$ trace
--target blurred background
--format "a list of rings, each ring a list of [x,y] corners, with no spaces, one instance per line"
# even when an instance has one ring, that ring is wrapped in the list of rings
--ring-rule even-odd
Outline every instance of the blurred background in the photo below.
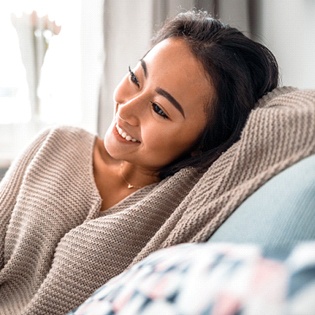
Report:
[[[287,85],[303,88],[315,88],[315,0],[109,0],[12,0],[0,1],[0,178],[12,161],[41,130],[56,125],[64,124],[78,126],[103,136],[113,116],[113,104],[112,95],[115,87],[128,70],[128,66],[134,66],[137,62],[150,47],[150,38],[163,21],[179,12],[194,8],[206,10],[214,16],[229,24],[238,28],[248,36],[266,45],[275,55],[279,63],[281,74],[281,85]]]

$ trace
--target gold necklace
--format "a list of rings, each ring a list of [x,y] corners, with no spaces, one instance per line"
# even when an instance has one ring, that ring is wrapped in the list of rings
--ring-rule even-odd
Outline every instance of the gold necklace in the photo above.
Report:
[[[128,182],[123,174],[122,168],[123,166],[121,162],[120,167],[120,174],[122,178],[125,182],[127,184],[127,188],[130,189],[140,189],[144,187],[145,186],[137,186],[132,184]]]

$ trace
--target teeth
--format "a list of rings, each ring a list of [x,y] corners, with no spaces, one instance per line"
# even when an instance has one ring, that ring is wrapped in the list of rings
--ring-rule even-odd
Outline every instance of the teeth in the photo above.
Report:
[[[133,138],[124,131],[116,124],[116,128],[118,132],[121,136],[122,137],[128,141],[135,142],[140,142],[137,139]]]

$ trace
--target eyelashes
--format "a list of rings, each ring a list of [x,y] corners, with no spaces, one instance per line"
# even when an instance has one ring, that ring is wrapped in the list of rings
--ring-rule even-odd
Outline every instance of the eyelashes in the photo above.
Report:
[[[140,83],[135,74],[131,69],[129,65],[128,69],[129,69],[130,78],[133,83],[137,85],[137,87],[140,87]]]
[[[151,102],[152,107],[154,112],[158,115],[165,119],[168,119],[168,117],[158,104],[154,103],[155,102]]]
[[[151,102],[151,105],[153,110],[156,114],[160,116],[164,119],[168,119],[169,118],[159,105],[157,103]],[[128,68],[130,76],[130,80],[139,88],[140,88],[140,83],[137,77],[133,71],[131,70],[130,65]]]

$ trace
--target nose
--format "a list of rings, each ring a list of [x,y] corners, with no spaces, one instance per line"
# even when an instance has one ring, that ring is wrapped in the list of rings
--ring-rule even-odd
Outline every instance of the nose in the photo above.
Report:
[[[120,119],[124,121],[130,125],[135,126],[139,125],[142,115],[143,117],[144,101],[140,99],[142,98],[137,97],[127,101],[127,102],[122,103],[116,102],[116,112]]]

